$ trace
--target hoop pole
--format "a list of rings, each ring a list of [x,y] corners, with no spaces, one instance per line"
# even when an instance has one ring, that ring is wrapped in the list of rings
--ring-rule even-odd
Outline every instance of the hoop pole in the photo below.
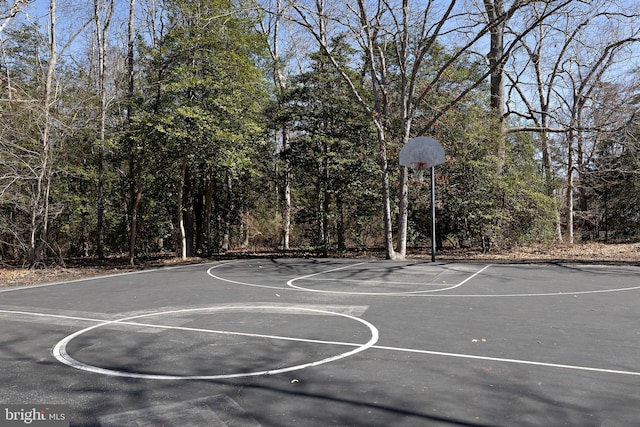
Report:
[[[436,261],[436,246],[435,241],[436,235],[435,204],[435,170],[433,165],[430,168],[431,192],[431,218],[432,222],[431,233],[431,261],[434,262]]]

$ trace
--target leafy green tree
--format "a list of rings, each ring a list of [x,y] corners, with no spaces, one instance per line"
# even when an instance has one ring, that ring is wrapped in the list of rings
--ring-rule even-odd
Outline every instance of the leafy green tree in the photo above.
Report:
[[[457,108],[444,117],[448,123],[444,138],[448,159],[446,164],[437,167],[437,243],[440,248],[446,239],[458,246],[482,247],[485,251],[493,247],[525,242],[550,242],[554,236],[556,202],[544,193],[544,185],[539,173],[532,141],[525,138],[509,138],[505,155],[498,158],[496,146],[499,142],[496,134],[501,132],[500,121],[480,102]],[[414,185],[412,196],[416,200],[410,217],[413,239],[419,241],[430,235],[429,226],[428,183]],[[495,173],[498,162],[503,166],[502,174]]]
[[[214,206],[201,200],[211,201],[216,187],[234,191],[229,185],[251,166],[252,155],[264,144],[262,107],[266,98],[259,63],[263,50],[263,39],[256,33],[254,23],[238,13],[232,2],[223,0],[167,1],[168,29],[161,41],[148,70],[150,76],[153,101],[133,119],[137,127],[136,139],[143,140],[144,149],[152,151],[148,165],[152,170],[163,170],[170,179],[159,188],[169,189],[168,201],[182,257],[190,256],[202,248],[195,245],[212,240],[212,235],[202,236],[212,231],[208,225],[216,215],[210,210]],[[204,186],[204,195],[199,184],[207,181],[225,184]],[[218,206],[220,215],[225,211],[223,206]],[[155,194],[151,197],[163,198],[163,194]],[[206,206],[208,211],[197,211]]]
[[[300,230],[302,242],[325,253],[329,248],[346,249],[348,236],[355,237],[361,233],[357,224],[371,218],[379,208],[376,192],[377,187],[371,177],[379,174],[378,168],[374,163],[375,155],[370,142],[375,138],[364,109],[352,101],[350,90],[325,53],[321,51],[310,55],[310,69],[296,77],[290,84],[290,89],[281,102],[285,106],[278,114],[278,120],[291,130],[290,147],[284,154],[292,168],[296,210],[295,221]],[[352,51],[339,39],[332,43],[332,56],[345,63]]]
[[[57,186],[60,181],[65,179],[74,167],[63,162],[66,149],[74,150],[67,143],[70,136],[78,132],[77,117],[79,104],[70,96],[73,78],[77,78],[78,72],[57,57],[58,53],[54,37],[47,42],[39,26],[25,24],[4,33],[2,70],[4,91],[0,105],[0,112],[3,118],[0,133],[0,220],[2,226],[1,245],[15,257],[32,266],[43,266],[51,254],[62,255],[67,245],[63,238],[61,246],[55,239],[51,240],[55,219],[68,212],[72,207],[69,201],[56,197],[61,193]],[[51,24],[50,30],[55,32],[55,25]]]

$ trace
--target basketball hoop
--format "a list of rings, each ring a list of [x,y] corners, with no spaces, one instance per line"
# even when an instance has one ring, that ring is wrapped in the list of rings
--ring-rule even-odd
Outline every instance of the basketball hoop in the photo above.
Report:
[[[414,179],[419,182],[423,182],[424,180],[424,172],[428,165],[424,162],[414,162],[416,163],[412,163],[408,166],[412,169],[413,173],[412,174],[413,179]]]
[[[413,172],[413,178],[417,181],[422,182],[424,178],[424,170],[430,168],[431,188],[431,218],[432,222],[431,233],[431,256],[432,262],[435,262],[435,254],[436,248],[435,241],[436,237],[435,228],[436,224],[435,217],[435,176],[434,167],[445,162],[445,153],[444,149],[439,142],[432,138],[426,137],[417,137],[408,141],[402,148],[399,155],[399,165],[411,168]]]

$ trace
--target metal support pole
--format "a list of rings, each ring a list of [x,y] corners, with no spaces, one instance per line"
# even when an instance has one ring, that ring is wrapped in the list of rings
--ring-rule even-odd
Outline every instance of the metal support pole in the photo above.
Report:
[[[435,170],[433,165],[430,169],[431,187],[431,218],[432,222],[431,231],[431,261],[434,262],[436,261],[436,245],[435,238],[436,240],[436,235],[435,204]]]

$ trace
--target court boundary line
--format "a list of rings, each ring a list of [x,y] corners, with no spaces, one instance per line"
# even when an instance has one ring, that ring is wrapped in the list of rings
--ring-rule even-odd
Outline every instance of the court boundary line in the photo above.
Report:
[[[373,344],[365,349],[373,349],[456,358],[460,359],[479,360],[501,363],[535,366],[546,368],[551,368],[630,376],[640,376],[640,371],[631,371],[615,369],[590,367],[586,366],[534,361],[522,359],[504,358],[489,356],[483,356],[470,354],[406,348]],[[93,322],[98,324],[82,330],[68,336],[75,335],[82,331],[95,329],[102,326],[119,323],[124,325],[203,332],[216,333],[222,333],[217,331],[195,328],[188,328],[179,326],[148,324],[149,323],[130,322],[125,319],[106,321],[102,319],[80,318],[80,317],[42,313],[11,310],[0,310],[0,313],[11,313],[41,317],[50,317]],[[324,344],[356,347],[360,348],[361,344],[333,341],[316,340],[301,338],[275,336],[255,334],[256,338],[262,336],[277,339]],[[202,310],[206,310],[206,307],[197,309],[172,310],[172,312],[180,312]],[[301,309],[301,307],[294,307],[279,306],[276,308],[287,309]],[[149,316],[165,314],[170,312],[158,312],[142,316]],[[226,335],[243,335],[243,333],[236,333],[227,331]],[[147,377],[154,379],[170,379],[160,375],[156,378]],[[169,378],[172,379],[195,379],[188,377]],[[62,362],[72,367],[78,368],[72,364]],[[269,306],[255,306],[261,308],[269,308]],[[332,314],[339,314],[334,312],[325,312]],[[105,372],[94,372],[103,374]]]
[[[476,298],[499,297],[506,298],[529,297],[561,296],[582,295],[640,290],[640,285],[610,289],[600,289],[581,291],[569,291],[534,293],[506,294],[442,294],[442,292],[453,289],[462,285],[479,273],[477,272],[456,285],[447,288],[405,292],[367,293],[336,291],[314,290],[300,287],[263,285],[239,281],[218,276],[210,272],[214,269],[243,261],[245,259],[237,259],[229,261],[212,261],[217,264],[206,269],[206,274],[214,279],[234,284],[278,290],[296,290],[309,292],[375,296],[411,296],[469,298]],[[205,267],[213,262],[206,262],[199,264],[192,264],[175,266],[161,267],[143,270],[116,273],[56,282],[31,285],[17,285],[4,288],[0,288],[0,294],[8,292],[69,284],[137,274],[158,272],[196,266],[201,266]],[[374,262],[376,260],[352,264],[342,268]],[[609,266],[595,264],[591,267],[599,267],[608,268]],[[306,275],[289,280],[301,280]],[[497,264],[488,264],[483,269],[488,268]],[[332,271],[313,273],[316,275]],[[437,284],[427,284],[431,286],[437,286]],[[516,266],[518,264],[507,264]]]
[[[46,287],[56,286],[68,284],[74,284],[79,282],[100,280],[101,279],[131,275],[164,271],[201,265],[205,266],[211,264],[211,262],[205,262],[201,264],[193,264],[152,268],[141,270],[121,272],[119,273],[111,273],[82,278],[73,279],[65,281],[61,281],[28,285],[14,285],[6,287],[0,287],[0,293],[2,293]]]
[[[604,368],[597,368],[577,365],[561,364],[557,363],[533,361],[521,359],[502,358],[489,356],[482,356],[460,353],[441,352],[437,351],[384,346],[374,345],[372,348],[385,350],[432,355],[475,360],[480,360],[516,364],[555,368],[593,372],[634,376],[640,376],[640,371],[629,371]]]

